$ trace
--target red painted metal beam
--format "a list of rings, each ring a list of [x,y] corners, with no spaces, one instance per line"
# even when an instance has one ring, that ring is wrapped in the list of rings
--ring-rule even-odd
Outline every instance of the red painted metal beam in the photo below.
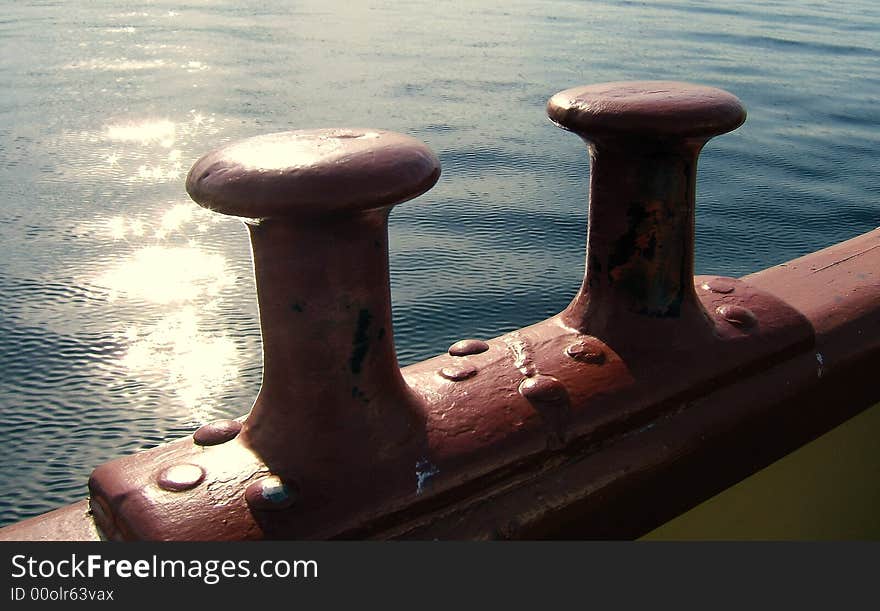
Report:
[[[848,241],[741,279],[744,284],[769,290],[796,307],[813,329],[812,341],[800,352],[753,370],[746,369],[705,392],[671,405],[651,422],[624,431],[582,452],[559,459],[494,491],[484,487],[467,502],[375,534],[382,537],[445,538],[560,538],[627,539],[642,535],[810,441],[880,400],[876,376],[880,363],[880,228]],[[712,358],[711,352],[693,358]]]

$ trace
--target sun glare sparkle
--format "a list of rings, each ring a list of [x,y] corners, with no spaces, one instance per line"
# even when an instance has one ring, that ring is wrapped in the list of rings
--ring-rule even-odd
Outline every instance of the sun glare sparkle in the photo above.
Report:
[[[132,219],[129,224],[129,229],[130,233],[134,236],[140,237],[144,235],[145,231],[143,222],[139,219]]]
[[[167,143],[169,149],[176,137],[176,124],[164,118],[163,120],[149,120],[136,123],[113,124],[106,128],[106,138],[111,141],[126,142],[138,142],[142,144],[158,143],[163,146]]]
[[[108,219],[107,224],[108,233],[113,240],[117,240],[124,239],[126,232],[126,227],[125,218],[118,216]]]
[[[237,365],[238,351],[235,342],[224,333],[216,334],[207,333],[202,330],[196,308],[192,306],[186,306],[160,319],[156,324],[146,328],[128,328],[124,336],[132,343],[120,363],[134,375],[157,375],[165,377],[180,399],[189,409],[198,411],[204,398],[215,393],[218,387],[228,384],[237,379],[239,373]],[[202,418],[203,414],[192,414],[195,419]]]
[[[193,218],[195,210],[195,206],[188,204],[175,204],[164,213],[161,219],[161,227],[167,231],[174,231],[179,229],[184,224],[190,222]]]
[[[124,56],[120,58],[111,60],[103,59],[95,59],[67,64],[63,69],[72,70],[84,70],[114,72],[112,71],[125,72],[147,70],[159,68],[165,66],[165,61],[161,59],[149,60],[130,60]],[[116,42],[112,40],[107,40],[102,42],[106,46],[112,46]]]
[[[221,255],[207,253],[196,247],[169,247],[156,245],[139,248],[128,259],[99,277],[97,283],[111,290],[113,296],[121,295],[131,298],[162,304],[193,301],[203,295],[215,295],[230,282],[225,260]]]

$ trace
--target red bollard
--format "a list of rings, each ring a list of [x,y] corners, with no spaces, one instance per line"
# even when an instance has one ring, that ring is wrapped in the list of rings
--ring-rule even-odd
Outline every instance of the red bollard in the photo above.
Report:
[[[734,129],[745,121],[745,109],[731,93],[681,82],[608,83],[576,88],[557,93],[548,101],[548,114],[556,124],[579,135],[588,143],[591,161],[589,222],[585,279],[580,291],[562,317],[570,326],[599,337],[616,348],[636,348],[643,343],[640,332],[655,335],[671,325],[657,325],[664,319],[674,319],[675,334],[706,335],[713,327],[694,290],[694,226],[697,156],[709,138]]]
[[[331,129],[267,135],[232,144],[205,156],[193,166],[186,183],[191,197],[206,208],[247,219],[252,245],[262,332],[264,361],[262,388],[242,431],[242,441],[259,455],[270,471],[316,498],[344,499],[349,496],[366,505],[399,489],[415,489],[415,464],[424,451],[425,439],[423,409],[401,377],[393,342],[388,264],[387,219],[391,207],[426,192],[440,176],[439,161],[427,147],[411,138],[385,131],[360,129]],[[400,462],[413,466],[401,471]]]

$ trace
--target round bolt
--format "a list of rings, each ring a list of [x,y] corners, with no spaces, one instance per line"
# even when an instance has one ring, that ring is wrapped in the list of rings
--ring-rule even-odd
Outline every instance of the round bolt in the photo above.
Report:
[[[523,379],[518,388],[519,393],[534,407],[549,430],[548,448],[558,448],[564,443],[565,431],[570,415],[570,400],[568,392],[564,384],[553,376],[539,374]]]
[[[390,208],[426,192],[440,177],[439,159],[422,143],[405,135],[376,129],[341,128],[294,131],[259,136],[223,146],[198,160],[187,176],[187,192],[202,207],[246,219],[251,241],[264,355],[262,388],[241,433],[248,445],[279,472],[297,472],[303,487],[326,482],[336,474],[367,471],[392,452],[409,451],[420,421],[419,399],[404,383],[394,348],[390,298],[387,221]],[[322,472],[309,472],[309,465]]]
[[[735,326],[743,328],[750,328],[757,324],[757,318],[752,311],[745,307],[733,304],[725,304],[716,308],[716,312],[722,319]]]
[[[568,346],[565,351],[568,356],[578,361],[593,364],[601,364],[605,362],[606,356],[604,348],[600,342],[593,338],[584,338]]]
[[[568,403],[568,393],[564,385],[556,378],[552,376],[538,374],[532,377],[527,377],[522,380],[518,388],[519,393],[531,403],[538,405],[547,405],[564,403]]]
[[[455,364],[457,365],[448,366],[441,368],[438,373],[444,378],[453,381],[463,381],[476,375],[478,370],[473,365],[467,364]]]
[[[195,431],[193,438],[195,444],[202,446],[211,446],[224,443],[236,437],[240,431],[242,427],[241,423],[235,420],[227,419],[220,419],[204,425]]]
[[[158,486],[165,490],[177,492],[192,489],[199,485],[205,479],[205,472],[203,468],[199,466],[191,464],[178,464],[166,468],[161,471],[157,479]]]
[[[723,277],[718,277],[706,281],[701,284],[701,288],[714,293],[723,294],[729,294],[734,292],[736,284],[735,279]]]
[[[246,488],[245,497],[248,504],[252,509],[262,511],[276,511],[289,508],[296,502],[297,498],[296,492],[276,475],[271,475],[252,483]]]
[[[448,353],[452,356],[465,356],[483,353],[489,349],[489,344],[484,341],[476,339],[464,339],[455,343],[448,349]]]
[[[645,333],[661,319],[679,318],[687,321],[690,332],[710,332],[703,307],[697,297],[693,281],[695,184],[697,159],[700,149],[711,137],[737,128],[745,119],[745,109],[736,97],[720,89],[669,81],[607,83],[571,89],[555,94],[548,102],[547,111],[554,123],[581,136],[590,146],[589,226],[585,278],[578,294],[563,314],[563,320],[570,326],[620,348],[636,349]]]

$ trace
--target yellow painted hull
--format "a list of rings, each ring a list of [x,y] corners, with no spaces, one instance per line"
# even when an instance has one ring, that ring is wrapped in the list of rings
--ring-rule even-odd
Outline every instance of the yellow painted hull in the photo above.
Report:
[[[880,404],[877,404],[803,447],[644,536],[645,540],[880,540]]]

